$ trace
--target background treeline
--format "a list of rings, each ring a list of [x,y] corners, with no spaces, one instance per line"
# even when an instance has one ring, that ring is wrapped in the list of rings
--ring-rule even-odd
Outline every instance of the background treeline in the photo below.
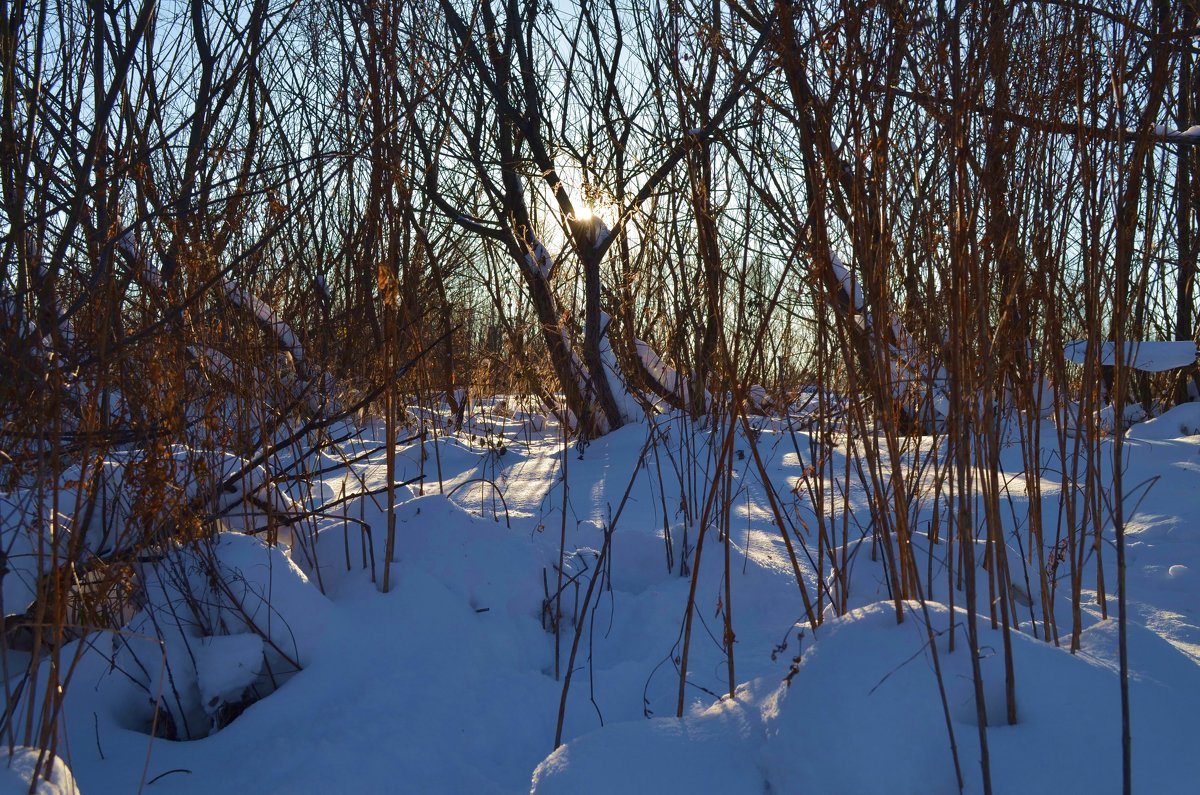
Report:
[[[3,43],[3,313],[6,417],[24,430],[46,426],[47,401],[65,401],[71,432],[177,433],[188,423],[178,400],[188,373],[210,351],[256,367],[282,347],[309,391],[363,389],[380,382],[385,347],[407,357],[437,343],[401,385],[404,392],[457,395],[455,387],[560,394],[592,435],[627,421],[619,384],[701,411],[704,396],[759,382],[779,397],[814,378],[814,354],[830,346],[867,381],[888,380],[868,359],[900,329],[927,358],[971,357],[997,371],[971,379],[1026,382],[1043,372],[1068,385],[1058,354],[1064,340],[1086,337],[1193,338],[1197,137],[1172,135],[1194,123],[1196,16],[1189,3],[710,3],[262,3],[6,3]],[[634,340],[644,340],[680,378],[646,366]],[[843,260],[861,300],[847,300],[831,257]],[[294,333],[286,340],[249,305],[260,302]],[[610,346],[620,370],[611,388],[601,362]],[[1168,386],[1136,384],[1146,406]],[[95,407],[119,392],[123,409]],[[888,322],[849,322],[855,314]]]

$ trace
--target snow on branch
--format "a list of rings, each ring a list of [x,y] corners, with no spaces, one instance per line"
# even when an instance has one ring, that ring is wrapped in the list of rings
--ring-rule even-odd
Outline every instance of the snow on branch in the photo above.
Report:
[[[297,374],[302,383],[299,393],[313,414],[321,413],[333,389],[333,378],[327,371],[312,368],[306,357],[304,349],[292,327],[280,318],[270,306],[254,295],[227,279],[222,283],[226,297],[233,305],[251,312],[261,326],[276,338],[281,348],[290,355]]]
[[[829,251],[831,267],[841,286],[843,297],[848,303],[855,316],[855,322],[863,329],[869,328],[871,321],[869,314],[866,314],[866,305],[865,296],[861,288],[861,283],[852,273],[832,249]]]
[[[859,312],[865,308],[865,297],[861,289],[859,281],[855,279],[849,269],[832,249],[830,250],[830,258],[831,266],[842,287],[842,288],[854,311]]]
[[[235,383],[237,368],[229,357],[224,354],[209,347],[201,345],[189,345],[186,349],[188,354],[194,359],[201,363],[204,368],[213,375],[229,383]],[[255,383],[262,383],[262,378],[256,373]]]
[[[527,244],[528,251],[525,255],[526,262],[531,271],[538,274],[544,279],[548,280],[553,272],[556,263],[541,241],[535,238],[531,244]]]
[[[597,215],[593,215],[591,221],[593,225],[593,247],[598,251],[606,250],[608,245],[608,239],[612,234],[606,223]]]
[[[279,318],[271,307],[252,294],[242,289],[229,280],[225,280],[223,285],[226,296],[234,305],[252,312],[261,324],[269,330],[278,340],[281,347],[292,355],[299,369],[306,368],[304,350],[290,325]]]
[[[600,352],[605,376],[623,421],[632,422],[642,418],[643,414],[640,406],[632,394],[618,363],[610,342],[609,330],[612,318],[606,313],[601,312],[600,321],[601,325]]]
[[[132,226],[115,239],[114,244],[117,250],[126,256],[130,262],[140,265],[142,275],[148,285],[161,292],[163,288],[161,274],[158,268],[154,266],[149,258],[140,256],[137,250]]]
[[[1200,143],[1200,125],[1192,125],[1186,130],[1170,130],[1165,125],[1157,124],[1153,126],[1153,134],[1168,142],[1193,144]],[[1131,134],[1135,134],[1138,132],[1132,129],[1127,131]]]
[[[661,358],[645,341],[635,338],[635,344],[638,355],[647,371],[651,374],[666,391],[673,394],[679,394],[679,388],[683,389],[683,396],[686,400],[686,381],[681,381],[678,377],[677,371],[665,362]]]

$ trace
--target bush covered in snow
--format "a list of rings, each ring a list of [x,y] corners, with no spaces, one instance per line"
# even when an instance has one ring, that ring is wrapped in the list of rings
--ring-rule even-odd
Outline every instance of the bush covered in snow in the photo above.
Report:
[[[123,630],[113,635],[112,676],[124,679],[130,686],[129,726],[172,739],[199,738],[221,728],[251,703],[271,693],[307,664],[321,631],[328,601],[280,549],[241,534],[223,533],[214,538],[172,548],[152,562],[141,565],[144,605]]]

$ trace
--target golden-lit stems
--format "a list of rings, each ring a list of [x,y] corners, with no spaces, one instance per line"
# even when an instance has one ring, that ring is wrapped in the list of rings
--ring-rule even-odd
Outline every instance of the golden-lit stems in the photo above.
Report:
[[[698,519],[696,547],[692,563],[689,589],[684,615],[676,716],[682,717],[686,699],[686,689],[693,621],[696,609],[696,594],[701,574],[701,564],[705,541],[711,535],[709,528],[714,512],[720,510],[717,499],[722,490],[722,482],[730,477],[736,433],[735,417],[730,416],[722,426],[724,432],[721,437],[721,444],[716,456],[717,467],[708,488],[707,495]]]

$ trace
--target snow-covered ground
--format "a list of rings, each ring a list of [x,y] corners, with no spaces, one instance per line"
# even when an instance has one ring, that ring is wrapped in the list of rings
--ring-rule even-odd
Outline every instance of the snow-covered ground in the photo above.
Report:
[[[390,593],[381,593],[387,521],[383,494],[344,501],[294,532],[289,557],[248,536],[224,535],[208,551],[235,589],[214,589],[185,626],[154,635],[161,622],[148,607],[123,632],[88,635],[68,689],[58,750],[84,793],[342,792],[497,793],[936,793],[957,791],[952,739],[966,792],[982,792],[979,733],[961,592],[947,608],[944,544],[915,543],[935,574],[925,607],[907,602],[899,624],[880,562],[871,560],[865,493],[850,489],[850,612],[809,627],[790,561],[745,436],[734,438],[729,547],[737,693],[730,699],[722,620],[726,597],[724,549],[713,530],[701,559],[683,719],[676,719],[682,632],[698,530],[683,519],[696,516],[717,467],[715,447],[724,433],[673,415],[627,426],[580,448],[563,444],[552,419],[507,411],[476,417],[460,434],[409,444],[400,451],[397,480],[425,479],[399,490]],[[1200,535],[1200,410],[1188,405],[1134,428],[1126,439],[1133,774],[1136,792],[1194,793],[1200,776]],[[1080,653],[1066,651],[1070,609],[1065,582],[1054,607],[1063,647],[1047,642],[1036,603],[1013,636],[1018,721],[1006,725],[1002,633],[992,628],[982,593],[979,643],[987,706],[991,777],[997,793],[1120,792],[1121,734],[1116,625],[1088,601]],[[755,432],[772,488],[799,525],[813,516],[804,489],[794,490],[813,449],[806,434],[765,418]],[[305,506],[380,486],[385,473],[382,450],[342,470],[329,455],[317,488],[289,496]],[[1009,491],[1004,508],[1014,568],[1020,565],[1027,510],[1020,451],[1014,446],[1000,456]],[[183,558],[160,563],[156,605],[179,604],[183,586],[165,572],[186,571],[190,588],[204,592],[212,572]],[[1044,509],[1055,512],[1064,469],[1047,454],[1040,474]],[[576,627],[581,629],[559,748],[553,744]],[[150,739],[153,721],[189,722],[190,741]],[[345,455],[378,445],[381,430],[372,427],[342,444]],[[809,555],[797,555],[809,594],[822,587]],[[236,701],[251,686],[270,693],[236,715]],[[1110,593],[1116,586],[1111,537],[1102,546]],[[551,630],[563,555],[560,637]],[[152,703],[174,690],[178,702],[156,714]],[[934,674],[932,636],[941,664],[944,699]],[[844,471],[846,448],[827,451]]]

